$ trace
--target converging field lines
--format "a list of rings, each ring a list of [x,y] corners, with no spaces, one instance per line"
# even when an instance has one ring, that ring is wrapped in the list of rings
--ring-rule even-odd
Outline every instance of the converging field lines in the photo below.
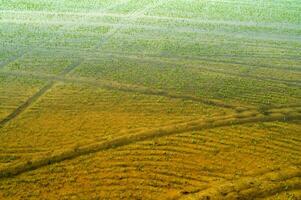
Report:
[[[301,121],[301,27],[298,0],[277,0],[277,2],[257,0],[154,0],[79,0],[75,1],[15,0],[11,2],[2,1],[0,8],[0,117],[0,199],[122,199],[203,200],[264,199],[301,199],[301,141],[300,137]]]
[[[103,80],[97,81],[83,78],[61,77],[63,76],[46,75],[37,73],[17,72],[5,72],[4,74],[8,75],[17,76],[32,76],[43,79],[47,80],[58,81],[69,83],[86,84],[94,87],[98,87],[111,90],[116,90],[126,92],[138,93],[147,95],[164,96],[170,98],[177,99],[181,99],[191,101],[199,102],[203,103],[207,105],[216,106],[235,110],[238,112],[244,111],[250,109],[256,109],[255,107],[251,107],[238,104],[233,105],[218,100],[198,97],[192,95],[178,94],[164,90],[154,89],[146,87],[130,84],[124,84],[112,81],[107,81]]]

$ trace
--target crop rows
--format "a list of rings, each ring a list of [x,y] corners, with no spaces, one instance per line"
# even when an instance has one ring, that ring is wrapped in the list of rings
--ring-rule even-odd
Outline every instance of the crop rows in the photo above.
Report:
[[[27,157],[20,151],[13,152],[17,146],[26,146],[23,149],[24,153],[32,149],[39,149],[43,148],[50,150],[61,149],[60,146],[68,147],[73,146],[76,141],[80,141],[85,143],[97,140],[104,141],[133,132],[147,128],[152,128],[184,121],[192,120],[201,116],[205,118],[230,112],[224,109],[218,109],[214,107],[205,105],[196,101],[184,100],[176,98],[172,99],[168,97],[154,95],[150,96],[146,94],[132,93],[94,88],[76,85],[57,84],[36,103],[27,109],[25,113],[1,129],[6,134],[1,136],[2,145],[3,149],[1,153],[11,155],[17,155],[23,157]],[[33,124],[23,123],[29,120],[36,122]],[[88,136],[85,131],[89,131]],[[43,130],[39,129],[43,126]],[[176,109],[179,107],[183,109]]]
[[[197,193],[180,198],[181,199],[209,199],[223,199],[254,198],[264,198],[274,196],[277,194],[301,189],[301,173],[300,169],[289,169],[285,170],[267,173],[259,177],[243,178],[236,181],[232,181]],[[271,185],[271,181],[273,182]]]
[[[145,195],[146,199],[177,197],[190,200],[190,195],[204,198],[208,196],[219,199],[220,195],[226,198],[245,198],[251,195],[255,198],[272,196],[279,192],[289,192],[300,189],[300,169],[286,166],[292,162],[300,162],[300,156],[294,156],[294,150],[289,147],[282,149],[278,147],[279,140],[290,140],[292,143],[291,147],[300,148],[301,144],[297,134],[293,131],[298,127],[297,123],[294,128],[287,124],[283,127],[283,123],[265,123],[265,129],[258,125],[232,125],[228,127],[221,127],[206,131],[197,131],[181,133],[173,132],[174,135],[164,136],[157,132],[161,138],[138,142],[145,139],[140,136],[122,137],[132,141],[117,140],[103,144],[101,149],[95,144],[88,147],[77,147],[77,150],[65,152],[48,159],[44,168],[33,168],[38,164],[42,164],[42,160],[38,160],[27,163],[27,168],[30,172],[14,178],[1,180],[10,187],[15,188],[14,184],[25,188],[29,184],[34,185],[47,184],[47,188],[50,190],[58,185],[62,185],[61,180],[65,180],[64,187],[71,187],[75,190],[59,193],[61,198],[80,197],[93,193],[102,198],[140,198]],[[73,156],[63,162],[54,163],[68,154]],[[265,145],[275,140],[274,150]],[[84,183],[95,187],[80,187]],[[14,168],[15,172],[23,165]],[[254,166],[257,170],[249,172]],[[264,138],[270,140],[261,143]],[[292,136],[283,135],[282,131]],[[44,189],[36,191],[43,193]],[[165,128],[159,130],[164,133]],[[56,177],[65,177],[60,180]],[[279,131],[275,136],[275,130]],[[35,189],[31,185],[30,190]],[[25,195],[17,191],[15,193]],[[82,154],[79,158],[77,153]],[[5,184],[1,186],[6,189]],[[277,126],[281,126],[280,130]]]
[[[301,118],[300,7],[297,0],[260,1],[214,0],[141,0],[121,0],[71,1],[16,0],[0,2],[0,130],[0,199],[124,199],[301,199],[300,171],[301,157],[300,122]]]
[[[132,134],[126,134],[120,137],[116,136],[112,139],[105,142],[101,142],[87,145],[83,146],[76,146],[71,149],[51,155],[51,156],[18,164],[14,167],[3,169],[1,173],[1,177],[7,177],[15,175],[41,167],[52,163],[61,162],[68,159],[95,152],[118,147],[130,144],[136,142],[154,138],[159,137],[171,135],[173,134],[191,131],[232,125],[248,123],[262,122],[296,120],[301,119],[300,110],[289,110],[285,109],[283,110],[279,109],[266,115],[263,115],[259,113],[248,113],[250,112],[221,117],[213,118],[205,120],[196,120],[184,123],[181,123],[163,127],[161,128],[137,131],[136,133]],[[296,152],[296,156],[300,157],[299,152]]]

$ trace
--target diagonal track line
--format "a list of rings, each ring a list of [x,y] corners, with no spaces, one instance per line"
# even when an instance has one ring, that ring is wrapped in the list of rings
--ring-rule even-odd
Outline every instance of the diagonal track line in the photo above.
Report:
[[[4,126],[12,120],[14,119],[21,114],[31,105],[37,101],[37,100],[51,89],[55,83],[54,81],[50,81],[36,93],[30,97],[10,114],[0,121],[0,128]],[[110,30],[99,43],[95,45],[95,49],[97,49],[101,48],[104,44],[110,40],[112,36],[116,34],[122,27],[123,26],[118,27]],[[60,76],[64,76],[63,77],[69,73],[74,69],[80,65],[84,60],[83,58],[82,60],[74,62],[70,65],[65,68],[60,74]],[[128,16],[129,19],[137,14],[140,8],[137,8],[137,9],[130,13]]]
[[[216,106],[224,108],[233,109],[238,112],[242,112],[242,111],[255,109],[256,108],[239,104],[231,104],[227,103],[214,99],[203,98],[191,95],[185,94],[178,94],[166,91],[166,90],[153,89],[151,88],[136,85],[128,84],[124,84],[112,81],[107,81],[103,80],[99,81],[86,79],[82,79],[67,77],[50,75],[37,73],[17,72],[2,72],[6,75],[16,76],[35,77],[41,79],[55,81],[59,81],[67,83],[84,84],[95,87],[98,87],[110,90],[115,90],[125,92],[139,93],[140,94],[146,95],[163,96],[168,98],[177,99],[188,100],[202,103],[207,105]]]
[[[231,104],[227,103],[214,99],[210,99],[194,96],[193,95],[177,94],[163,90],[153,89],[137,85],[120,83],[113,81],[109,81],[103,80],[99,81],[87,79],[82,79],[76,78],[51,75],[38,73],[19,72],[0,72],[0,73],[7,75],[16,76],[35,77],[40,79],[49,80],[55,80],[68,83],[83,84],[87,84],[91,86],[103,88],[111,90],[117,90],[125,92],[129,92],[138,93],[146,95],[150,95],[163,96],[170,98],[188,100],[199,102],[209,105],[216,106],[224,108],[233,109],[237,111],[249,110],[255,109],[255,107],[246,106],[242,104]],[[286,80],[281,80],[279,79],[275,80],[271,80],[268,78],[249,75],[242,75],[234,73],[228,72],[223,73],[223,70],[217,70],[206,68],[201,67],[202,70],[211,71],[217,73],[229,74],[229,75],[245,77],[253,79],[260,80],[269,81],[288,85],[299,86],[298,82],[286,82]],[[157,62],[155,59],[149,59],[153,62]],[[165,62],[158,60],[159,63]],[[170,63],[169,61],[166,62]]]
[[[289,112],[280,109],[278,111],[268,115],[264,115],[257,113],[244,113],[214,118],[206,120],[195,120],[184,123],[182,123],[151,129],[136,132],[135,134],[121,136],[106,142],[95,143],[70,149],[63,152],[54,153],[50,156],[21,163],[11,167],[0,169],[0,178],[8,178],[52,164],[57,163],[76,158],[80,156],[116,148],[151,139],[192,131],[198,131],[215,128],[254,123],[259,122],[287,121],[296,120],[301,120],[301,112]]]
[[[10,121],[17,117],[19,115],[34,102],[38,99],[45,93],[50,89],[51,89],[55,82],[51,81],[49,83],[44,86],[36,93],[30,97],[23,103],[18,107],[11,113],[3,119],[0,122],[0,128],[2,127]]]
[[[47,82],[45,86],[44,86],[37,92],[30,97],[23,103],[19,106],[12,112],[10,114],[0,121],[0,128],[4,126],[12,120],[14,119],[22,113],[31,105],[35,102],[48,91],[52,88],[55,83],[54,80],[51,80]],[[78,66],[80,62],[74,62],[66,68],[59,74],[62,76],[64,76],[73,69]]]
[[[272,121],[283,120],[286,116],[286,120],[295,119],[300,119],[300,115],[295,115],[289,116],[282,115],[278,116],[264,116],[245,118],[238,116],[239,119],[231,119],[223,121],[213,122],[211,121],[206,124],[196,124],[199,122],[193,122],[188,124],[184,124],[173,127],[163,127],[159,129],[141,132],[135,135],[125,136],[111,141],[106,143],[94,144],[77,149],[64,152],[62,154],[54,155],[45,159],[31,162],[24,164],[19,165],[11,169],[1,170],[0,177],[8,177],[20,174],[21,173],[39,168],[50,164],[59,162],[102,150],[105,150],[122,146],[130,144],[136,142],[154,138],[159,137],[165,136],[177,133],[180,133],[192,130],[201,130],[211,128],[226,126],[237,124],[241,124],[261,121]],[[54,81],[50,81],[50,82],[31,98],[30,97],[30,102],[20,108],[16,115],[12,115],[14,119],[17,116],[46,92],[54,85]],[[79,63],[74,63],[66,68],[66,70],[63,70],[61,74],[63,76],[71,71],[82,62],[77,62]],[[112,30],[107,38],[107,40],[112,36],[117,33],[119,29],[117,30]],[[106,42],[102,40],[100,46]]]
[[[27,52],[23,51],[22,52],[15,56],[13,56],[6,61],[0,63],[0,69],[4,67],[10,63],[12,63],[19,59],[23,57],[26,53]]]
[[[181,130],[177,130],[171,133],[164,129],[162,130],[158,128],[157,133],[153,132],[144,132],[145,135],[142,134],[137,136],[130,136],[124,137],[119,140],[117,139],[106,144],[99,145],[95,144],[90,146],[68,151],[58,155],[55,155],[49,158],[43,160],[39,160],[27,163],[23,165],[22,164],[12,169],[4,170],[0,171],[0,179],[6,177],[12,177],[16,175],[43,167],[53,163],[57,163],[66,160],[76,158],[76,157],[104,150],[110,149],[127,145],[131,144],[135,142],[143,141],[152,138],[165,136],[177,133],[181,133]],[[226,123],[222,122],[216,124],[216,126],[204,125],[203,127],[199,126],[196,127],[197,131],[198,129],[202,130],[205,129],[232,125],[235,124],[252,123],[258,121],[272,121],[283,120],[283,117],[287,117],[282,115],[277,117],[268,117],[270,116],[262,117],[257,117],[243,118],[236,120],[238,121],[233,120]],[[45,86],[37,93],[31,98],[34,103],[39,97],[39,92],[41,93],[40,96],[47,92],[53,85],[55,81],[51,81]],[[71,71],[80,64],[75,63],[69,66],[63,71],[61,75],[65,75]],[[288,115],[286,120],[301,119],[300,115]],[[245,179],[243,183],[248,184],[255,181],[254,180]],[[300,171],[298,171],[297,176],[300,180]],[[116,32],[112,32],[112,35],[117,34],[118,30]],[[286,187],[280,185],[281,190]],[[30,104],[30,102],[29,105],[25,105],[24,111]],[[300,189],[300,182],[298,183],[298,189]],[[41,90],[46,90],[45,93]],[[128,142],[125,140],[130,139]],[[273,187],[272,189],[273,193],[274,191]],[[38,97],[33,97],[36,95]],[[22,112],[22,107],[20,112]],[[47,86],[49,86],[48,90]],[[124,139],[125,141],[121,140]],[[1,122],[0,125],[1,128]],[[283,175],[283,173],[280,174]]]

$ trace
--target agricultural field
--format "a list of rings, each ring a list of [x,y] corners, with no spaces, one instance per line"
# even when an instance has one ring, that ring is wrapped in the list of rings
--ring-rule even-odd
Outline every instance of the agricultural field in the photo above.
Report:
[[[239,199],[294,200],[301,199],[301,5],[299,0],[136,0],[0,0],[0,199],[101,199],[200,200]]]

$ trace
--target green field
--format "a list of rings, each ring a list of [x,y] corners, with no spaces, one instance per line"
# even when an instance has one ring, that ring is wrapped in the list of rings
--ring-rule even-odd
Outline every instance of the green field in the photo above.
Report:
[[[239,199],[294,200],[301,199],[301,3],[297,0],[138,0],[77,0],[0,0],[0,199],[182,199]]]

